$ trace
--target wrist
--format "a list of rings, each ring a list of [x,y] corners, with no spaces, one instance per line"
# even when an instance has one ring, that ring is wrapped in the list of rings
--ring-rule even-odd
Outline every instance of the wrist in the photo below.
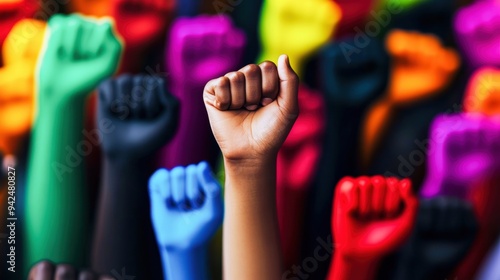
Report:
[[[333,273],[330,273],[329,280],[344,280],[342,279],[358,280],[373,279],[376,274],[379,262],[379,260],[374,258],[350,257],[346,256],[339,252],[335,252],[333,260]]]
[[[181,280],[186,279],[207,279],[209,274],[208,267],[208,246],[202,246],[194,248],[176,250],[163,248],[162,251],[163,266],[165,279],[177,279]]]

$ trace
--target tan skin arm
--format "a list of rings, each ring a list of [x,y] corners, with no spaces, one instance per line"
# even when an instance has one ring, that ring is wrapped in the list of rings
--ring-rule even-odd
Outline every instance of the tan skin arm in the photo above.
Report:
[[[265,62],[259,65],[249,65],[241,69],[209,82],[205,88],[204,98],[212,129],[224,157],[226,177],[225,186],[225,212],[223,246],[224,279],[280,279],[282,272],[282,258],[279,239],[279,231],[276,210],[276,167],[277,153],[291,129],[298,115],[298,77],[291,67],[287,56],[282,55],[279,59],[277,68],[272,62]]]

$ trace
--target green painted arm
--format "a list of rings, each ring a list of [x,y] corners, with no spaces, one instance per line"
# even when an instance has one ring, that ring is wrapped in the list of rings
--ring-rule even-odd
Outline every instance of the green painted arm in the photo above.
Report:
[[[114,33],[112,23],[108,20],[95,21],[76,15],[65,16],[57,15],[50,19],[36,75],[36,118],[32,135],[29,159],[26,195],[26,257],[25,264],[27,269],[41,259],[49,259],[55,262],[62,262],[80,266],[84,264],[89,246],[89,232],[84,163],[84,159],[95,146],[83,137],[84,106],[86,97],[100,82],[110,76],[116,71],[123,47]]]

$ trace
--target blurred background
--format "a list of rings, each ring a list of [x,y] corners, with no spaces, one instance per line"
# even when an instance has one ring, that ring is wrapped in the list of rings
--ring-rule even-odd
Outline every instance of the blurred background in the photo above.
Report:
[[[440,272],[417,279],[499,279],[500,273],[490,272],[497,257],[495,252],[500,226],[498,174],[500,163],[496,139],[500,134],[500,69],[500,2],[493,0],[306,0],[147,0],[0,0],[0,42],[2,49],[0,76],[0,149],[3,163],[0,216],[1,279],[25,279],[31,266],[44,258],[56,263],[69,263],[78,269],[87,268],[122,279],[122,267],[138,279],[162,279],[162,271],[151,224],[130,223],[130,234],[145,244],[131,266],[107,267],[95,259],[113,258],[117,252],[98,253],[95,241],[106,234],[102,213],[127,220],[126,207],[142,210],[129,219],[150,220],[146,181],[154,170],[161,167],[169,169],[207,161],[223,183],[224,174],[219,151],[211,133],[202,99],[203,88],[208,81],[252,63],[268,60],[276,62],[280,54],[287,54],[301,81],[299,92],[301,114],[278,156],[277,201],[281,240],[286,270],[282,279],[327,279],[332,249],[325,260],[313,257],[318,246],[332,239],[332,213],[335,185],[345,176],[381,176],[411,179],[413,189],[422,199],[453,198],[472,207],[478,226],[477,234],[459,251],[459,240],[470,236],[456,236],[456,227],[438,238],[442,243],[426,254],[410,253],[416,259],[400,257],[411,250],[404,246],[384,256],[373,279],[410,279],[412,269],[404,265],[412,260],[414,270],[427,265]],[[171,128],[172,135],[137,161],[127,161],[115,175],[105,166],[111,156],[103,149],[100,141],[92,141],[98,118],[97,82],[75,90],[88,92],[78,104],[86,109],[79,113],[70,107],[53,120],[61,120],[79,114],[73,122],[83,127],[71,135],[72,124],[41,125],[38,119],[52,110],[46,94],[42,95],[44,81],[50,81],[52,88],[73,88],[82,76],[109,66],[113,75],[103,75],[99,82],[111,76],[136,75],[159,77],[165,80],[165,89],[179,102],[177,129]],[[48,64],[48,53],[54,46],[49,38],[52,26],[66,26],[53,20],[57,14],[77,14],[92,18],[111,19],[113,31],[122,48],[120,59],[111,59],[102,53],[91,59],[103,62],[72,76],[58,74],[60,64]],[[9,205],[9,167],[15,168],[16,274],[4,269],[10,253]],[[124,182],[140,182],[142,190],[103,199],[110,176],[122,176]],[[221,279],[221,231],[212,240],[208,259],[211,279]],[[65,151],[60,158],[65,159],[67,153],[74,153],[77,161],[70,171],[54,165],[48,154]],[[61,40],[100,44],[100,38],[68,31]],[[49,174],[53,176],[78,176],[76,185],[67,180],[45,181],[31,174]],[[34,242],[63,248],[69,254],[52,254],[45,247],[29,253]],[[87,142],[91,147],[82,153],[77,147],[66,150],[70,133],[74,143]],[[33,215],[57,205],[64,215]],[[84,54],[71,57],[69,64],[87,60]],[[60,234],[60,244],[53,244],[53,234]],[[79,190],[59,193],[66,185]],[[104,204],[116,206],[113,212],[106,212]],[[132,178],[136,169],[143,169],[140,177]],[[456,214],[441,214],[444,221]],[[123,204],[113,204],[113,199],[121,199]],[[449,249],[453,257],[443,256]]]

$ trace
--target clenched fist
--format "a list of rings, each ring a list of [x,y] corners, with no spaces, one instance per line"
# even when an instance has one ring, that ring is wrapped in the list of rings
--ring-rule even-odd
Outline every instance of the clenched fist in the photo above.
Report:
[[[103,132],[103,151],[109,158],[125,160],[143,158],[152,154],[169,140],[176,131],[178,106],[177,100],[166,91],[164,80],[159,77],[140,75],[122,75],[117,78],[107,80],[99,86],[98,123],[99,131]]]
[[[278,61],[278,66],[270,62],[264,62],[259,65],[251,64],[235,72],[231,72],[222,77],[209,81],[205,87],[203,95],[212,130],[226,160],[246,160],[259,159],[263,157],[276,156],[279,149],[283,143],[292,127],[299,113],[298,104],[298,77],[291,67],[287,55],[282,55]]]
[[[313,0],[309,1],[293,0],[266,0],[263,5],[261,15],[260,30],[262,46],[262,53],[260,57],[260,61],[267,59],[274,62],[278,54],[285,53],[292,57],[292,62],[295,70],[300,72],[300,68],[305,59],[319,49],[322,45],[326,44],[333,34],[334,28],[340,19],[341,15],[341,11],[338,5],[334,1],[328,0]]]
[[[221,194],[221,188],[211,172],[209,165],[205,161],[198,164],[185,167],[177,167],[169,171],[162,169],[155,172],[151,177],[149,183],[149,190],[151,202],[151,217],[157,240],[161,250],[179,250],[190,249],[202,246],[207,246],[207,243],[221,225],[223,217],[223,204]]]
[[[378,258],[394,249],[404,241],[411,231],[417,208],[417,199],[412,192],[411,183],[408,179],[400,180],[393,178],[386,178],[379,176],[372,177],[360,177],[356,179],[348,177],[341,180],[337,187],[332,218],[333,229],[338,251],[342,255],[353,257],[365,257]]]
[[[408,179],[400,180],[393,178],[385,178],[380,176],[362,177],[357,178],[345,177],[337,184],[332,216],[332,222],[336,251],[329,275],[328,280],[352,279],[368,279],[373,276],[379,263],[383,257],[401,245],[409,235],[416,216],[418,203],[416,198],[412,192],[411,183]]]
[[[39,91],[39,104],[38,109],[42,109],[46,106],[53,106],[65,104],[70,101],[82,101],[98,84],[102,80],[115,72],[119,61],[122,48],[122,44],[114,33],[111,21],[107,20],[97,21],[77,15],[62,16],[57,14],[51,18],[48,24],[48,31],[47,46],[39,65],[37,90]]]

